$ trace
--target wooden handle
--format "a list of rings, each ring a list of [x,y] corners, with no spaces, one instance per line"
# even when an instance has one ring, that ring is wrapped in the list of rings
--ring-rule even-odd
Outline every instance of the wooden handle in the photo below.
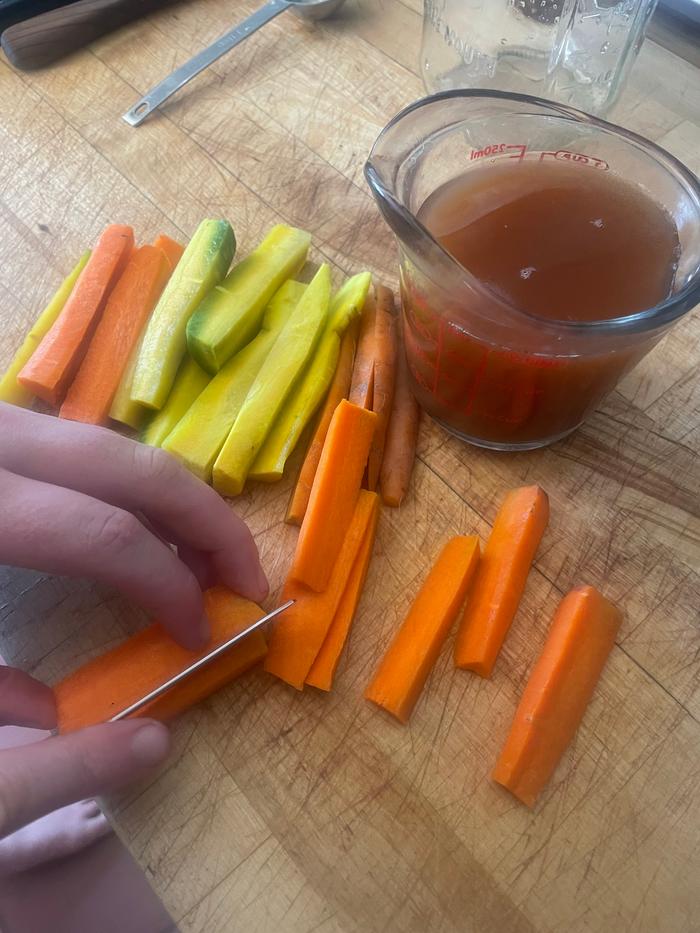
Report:
[[[62,6],[68,5],[73,0],[0,0],[0,33],[14,24],[39,15]]]
[[[88,44],[97,38],[135,19],[146,15],[158,7],[165,5],[170,0],[80,0],[67,6],[48,12],[12,26],[3,32],[1,42],[5,54],[15,67],[24,70],[31,70],[51,64],[66,55]]]

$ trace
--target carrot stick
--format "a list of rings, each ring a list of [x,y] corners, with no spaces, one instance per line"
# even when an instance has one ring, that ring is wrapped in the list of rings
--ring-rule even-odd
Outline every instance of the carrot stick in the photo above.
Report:
[[[153,245],[162,250],[165,254],[170,266],[170,271],[172,272],[182,256],[184,252],[185,247],[181,244],[168,236],[164,234],[159,234],[154,241]]]
[[[37,396],[55,406],[62,398],[81,362],[111,290],[125,268],[133,247],[133,232],[131,227],[114,224],[106,228],[94,249],[88,262],[79,277],[62,311],[18,376],[18,381]]]
[[[410,389],[408,369],[403,347],[399,347],[398,353],[395,392],[387,433],[380,473],[380,487],[384,504],[391,507],[399,507],[407,494],[413,469],[421,411]]]
[[[135,715],[154,718],[164,722],[170,720],[225,686],[263,660],[267,651],[266,638],[261,630],[255,630],[199,671],[189,676],[180,684],[145,706]],[[262,615],[264,611],[254,603],[243,612],[235,603],[242,598],[223,587],[216,587],[204,592],[205,607],[212,629],[213,638],[205,652],[214,648],[214,636],[218,642],[224,641],[245,628]],[[219,627],[222,633],[219,637]]]
[[[408,721],[466,594],[470,581],[479,561],[479,542],[476,536],[457,536],[448,541],[414,600],[404,621],[394,637],[373,679],[365,692],[365,697],[386,710],[404,724]]]
[[[377,288],[376,299],[375,332],[375,355],[372,403],[372,409],[379,417],[368,459],[367,476],[367,484],[370,491],[377,488],[385,447],[387,428],[394,396],[396,372],[397,342],[394,297],[390,289],[382,285]]]
[[[541,791],[547,783],[578,728],[613,645],[622,620],[620,611],[593,587],[583,586],[574,589],[560,602],[545,645],[528,681],[492,776],[526,805],[532,807]]]
[[[291,571],[290,578],[319,592],[326,588],[355,509],[377,418],[374,413],[341,400],[332,418],[313,485],[308,506],[300,531]]]
[[[549,506],[547,495],[538,485],[511,490],[506,496],[494,522],[491,534],[486,545],[480,567],[458,631],[455,647],[455,663],[457,667],[471,670],[483,677],[489,677],[521,599],[533,559],[548,522]]]
[[[326,589],[319,594],[293,580],[288,580],[283,591],[283,599],[296,599],[295,604],[284,612],[273,631],[265,664],[266,670],[301,691],[309,671],[326,638],[363,543],[376,521],[380,499],[375,494],[362,489]]]
[[[110,408],[131,353],[171,273],[171,266],[162,249],[147,245],[134,250],[123,273],[111,292],[104,311],[83,361],[60,409],[60,417],[93,424],[106,424]]]
[[[365,303],[364,311],[361,318],[360,331],[350,390],[348,400],[354,404],[368,409],[372,409],[374,379],[376,330],[375,322],[376,318],[376,302],[371,288]]]
[[[77,670],[54,687],[59,731],[68,732],[107,720],[261,617],[264,613],[256,604],[242,598],[221,586],[204,592],[205,610],[211,625],[211,640],[200,652],[189,651],[179,646],[156,622]],[[216,690],[264,657],[266,649],[264,636],[256,630],[232,648],[134,715],[147,715],[160,719],[171,718]]]
[[[379,509],[376,508],[364,536],[329,629],[318,653],[306,677],[305,683],[325,691],[331,690],[335,673],[361,597],[373,550]]]
[[[322,408],[289,505],[286,519],[286,523],[300,525],[306,512],[312,487],[331,420],[337,406],[348,394],[351,382],[354,358],[357,341],[358,323],[355,319],[349,326],[342,339],[339,358],[333,379]]]
[[[34,352],[48,330],[57,318],[71,293],[78,278],[90,256],[89,249],[81,257],[77,264],[61,284],[45,308],[31,327],[4,374],[0,378],[0,400],[21,407],[30,408],[34,401],[34,395],[17,382],[17,376]]]

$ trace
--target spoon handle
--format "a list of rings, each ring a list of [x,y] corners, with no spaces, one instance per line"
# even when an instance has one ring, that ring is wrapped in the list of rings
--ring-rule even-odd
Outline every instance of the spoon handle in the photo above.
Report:
[[[122,116],[123,120],[135,127],[141,124],[150,114],[173,94],[198,74],[227,52],[251,35],[268,22],[283,12],[292,4],[287,0],[269,0],[266,4],[174,71],[145,95]]]

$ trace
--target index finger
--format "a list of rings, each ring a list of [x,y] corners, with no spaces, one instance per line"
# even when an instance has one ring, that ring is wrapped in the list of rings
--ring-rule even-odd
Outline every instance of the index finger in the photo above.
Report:
[[[0,453],[0,465],[27,477],[74,489],[132,512],[140,511],[160,526],[171,532],[174,538],[210,556],[220,581],[245,597],[259,601],[267,596],[268,586],[251,533],[243,521],[235,515],[217,493],[190,473],[168,453],[157,448],[148,447],[105,429],[57,419],[8,406],[0,406],[0,420],[6,441]]]
[[[53,729],[56,725],[56,710],[54,694],[52,690],[26,673],[17,669],[0,665],[0,726],[12,725],[43,729]]]

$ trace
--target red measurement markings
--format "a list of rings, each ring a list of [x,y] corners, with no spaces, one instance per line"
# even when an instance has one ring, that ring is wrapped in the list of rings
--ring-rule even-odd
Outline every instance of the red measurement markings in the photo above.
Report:
[[[504,156],[505,158],[523,160],[527,150],[527,145],[523,144],[515,144],[495,143],[480,149],[475,149],[470,152],[470,160],[474,161],[480,159],[498,156]]]
[[[539,161],[544,161],[547,159],[553,159],[584,165],[588,165],[597,169],[606,171],[610,168],[606,161],[596,157],[581,153],[574,152],[566,150],[558,150],[556,151],[549,151],[540,153]]]

